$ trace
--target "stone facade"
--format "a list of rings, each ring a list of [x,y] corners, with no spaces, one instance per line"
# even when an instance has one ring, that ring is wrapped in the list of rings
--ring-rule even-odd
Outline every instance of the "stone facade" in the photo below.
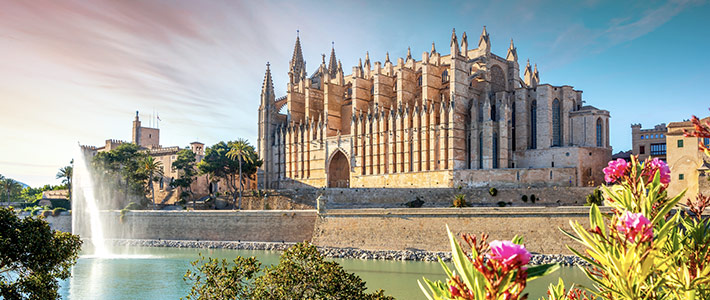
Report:
[[[666,136],[668,129],[664,123],[653,126],[655,127],[651,129],[642,129],[641,124],[631,124],[632,132],[632,154],[637,155],[640,161],[643,161],[647,158],[658,158],[665,161],[666,159]]]
[[[682,122],[673,122],[669,123],[666,138],[668,148],[667,155],[667,162],[671,171],[671,180],[668,189],[668,194],[673,196],[678,194],[684,190],[687,190],[684,198],[695,200],[698,193],[703,192],[706,196],[710,190],[710,186],[707,175],[710,170],[710,159],[699,149],[698,144],[703,142],[707,145],[710,144],[710,140],[706,139],[702,140],[695,137],[685,137],[683,129],[691,132],[695,129],[690,121],[684,121]],[[700,122],[707,122],[710,118],[705,118]]]
[[[476,49],[470,49],[465,32],[460,43],[455,32],[451,34],[450,55],[439,54],[432,43],[431,52],[424,52],[419,60],[415,60],[409,50],[406,58],[398,58],[394,64],[387,55],[384,63],[370,61],[369,54],[346,76],[332,48],[328,64],[325,57],[312,76],[307,76],[299,37],[296,42],[290,65],[286,96],[276,98],[268,63],[262,88],[259,118],[258,152],[263,161],[258,180],[260,188],[327,187],[454,187],[458,185],[479,186],[488,184],[497,177],[518,178],[520,171],[534,173],[535,168],[546,174],[563,173],[558,180],[560,185],[582,186],[602,183],[602,169],[611,157],[609,142],[609,111],[583,105],[582,92],[568,85],[558,86],[539,84],[539,71],[528,62],[521,79],[516,47],[511,43],[505,58],[491,53],[489,36],[484,27]],[[527,185],[550,185],[549,176],[529,177]]]

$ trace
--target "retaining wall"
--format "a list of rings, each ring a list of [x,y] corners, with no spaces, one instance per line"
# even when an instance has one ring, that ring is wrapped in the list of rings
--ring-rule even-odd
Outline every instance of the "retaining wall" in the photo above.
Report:
[[[586,196],[592,192],[595,188],[585,187],[540,187],[518,188],[498,188],[496,196],[489,195],[489,187],[481,188],[468,188],[464,187],[460,189],[456,188],[353,188],[347,189],[343,188],[315,189],[311,188],[303,189],[275,190],[266,191],[270,202],[276,199],[280,202],[287,203],[296,203],[305,207],[315,207],[315,200],[321,194],[326,201],[325,206],[330,209],[365,208],[403,208],[405,203],[419,199],[425,202],[423,207],[450,207],[456,194],[464,194],[467,202],[474,206],[497,206],[497,202],[504,202],[509,206],[575,206],[584,204]],[[536,203],[522,201],[523,194],[529,199],[531,195],[536,195]],[[254,202],[259,203],[256,199]]]
[[[330,210],[318,219],[312,242],[318,246],[335,247],[350,247],[371,250],[406,250],[451,251],[446,232],[447,223],[454,234],[469,233],[479,235],[483,233],[489,234],[489,240],[504,239],[510,240],[516,235],[523,235],[527,248],[532,252],[547,254],[573,254],[564,246],[567,244],[580,247],[558,229],[570,230],[569,221],[573,220],[588,225],[588,207],[573,207],[543,208],[473,208],[451,209],[384,209]]]
[[[121,221],[120,211],[103,211],[101,216],[106,234],[105,238],[114,239],[153,239],[182,240],[238,241],[285,242],[300,242],[311,239],[317,215],[315,210],[272,210],[270,211],[128,211]],[[77,230],[84,237],[90,237],[89,229]]]

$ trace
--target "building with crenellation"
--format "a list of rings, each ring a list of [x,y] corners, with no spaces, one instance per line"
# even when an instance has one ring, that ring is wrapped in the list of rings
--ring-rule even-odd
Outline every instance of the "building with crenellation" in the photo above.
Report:
[[[647,158],[658,158],[664,161],[666,160],[666,135],[668,131],[665,123],[654,125],[654,128],[646,129],[642,129],[641,124],[631,124],[632,132],[632,154],[637,155],[640,161],[643,161]]]
[[[485,28],[472,48],[465,33],[460,36],[452,32],[447,54],[438,52],[434,44],[417,60],[408,49],[406,57],[393,60],[387,54],[383,62],[371,60],[369,53],[346,75],[332,48],[328,61],[325,56],[312,74],[308,75],[299,36],[296,41],[289,67],[286,95],[276,97],[269,63],[263,81],[259,111],[258,153],[264,162],[258,173],[259,188],[328,187],[371,187],[410,188],[504,186],[587,186],[603,183],[602,169],[611,157],[609,142],[609,112],[584,103],[581,92],[568,85],[541,84],[539,70],[528,61],[524,66],[519,66],[517,50],[512,40],[504,57],[491,53],[491,39]]]

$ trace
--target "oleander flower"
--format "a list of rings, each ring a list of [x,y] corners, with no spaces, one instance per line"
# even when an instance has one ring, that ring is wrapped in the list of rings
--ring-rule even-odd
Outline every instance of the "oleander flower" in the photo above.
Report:
[[[667,164],[663,161],[657,158],[648,161],[648,165],[643,169],[647,169],[648,181],[652,181],[655,176],[657,172],[660,172],[660,182],[665,185],[669,184],[671,177],[669,168]]]
[[[495,240],[490,243],[490,249],[491,253],[489,256],[490,259],[496,260],[507,266],[522,266],[528,264],[532,255],[528,252],[524,246],[516,244],[510,241],[503,241]]]
[[[632,241],[636,240],[636,236],[640,236],[640,241],[647,241],[652,240],[653,236],[653,228],[650,220],[645,217],[642,213],[633,213],[626,211],[619,220],[620,223],[616,226],[618,231],[625,234],[628,240]]]
[[[617,159],[617,160],[609,162],[607,167],[603,169],[605,176],[605,181],[608,183],[612,183],[616,181],[625,175],[628,164],[624,159]]]

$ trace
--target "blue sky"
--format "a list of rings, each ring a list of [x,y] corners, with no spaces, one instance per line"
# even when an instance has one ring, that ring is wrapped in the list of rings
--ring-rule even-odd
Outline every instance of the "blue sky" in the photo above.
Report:
[[[582,91],[587,104],[611,111],[611,144],[616,151],[631,149],[630,123],[642,123],[644,127],[690,118],[690,114],[707,115],[710,103],[704,80],[710,65],[710,8],[707,1],[453,1],[449,2],[391,1],[310,2],[306,1],[94,1],[88,2],[56,0],[18,1],[0,0],[0,128],[0,173],[34,186],[59,182],[54,177],[57,169],[70,161],[77,143],[101,146],[106,138],[131,140],[130,124],[137,109],[147,125],[153,110],[160,114],[161,144],[185,146],[196,139],[208,145],[241,137],[256,142],[259,94],[267,60],[271,63],[277,94],[284,94],[288,66],[297,28],[300,32],[308,73],[312,73],[334,41],[336,53],[347,73],[368,50],[373,61],[382,61],[388,50],[392,58],[405,57],[408,46],[416,59],[435,42],[439,52],[447,53],[452,27],[459,35],[466,31],[474,47],[485,24],[492,40],[492,51],[503,56],[513,37],[522,66],[528,58],[539,67],[541,82],[557,85],[569,84]]]

